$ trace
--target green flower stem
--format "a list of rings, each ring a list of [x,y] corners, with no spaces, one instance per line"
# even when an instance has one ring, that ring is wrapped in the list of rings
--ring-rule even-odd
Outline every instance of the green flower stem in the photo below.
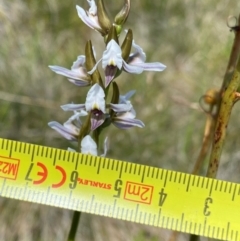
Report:
[[[78,211],[74,211],[74,212],[72,220],[71,226],[68,237],[67,241],[74,241],[75,239],[76,234],[80,218],[81,214],[82,213]],[[91,114],[89,113],[86,121],[83,125],[80,131],[80,133],[78,139],[78,151],[81,152],[81,142],[84,137],[84,136],[88,135],[88,134],[90,130],[91,121],[90,123],[91,118]]]
[[[240,25],[240,16],[239,16],[237,25],[234,30],[235,32],[235,37],[230,56],[228,64],[222,85],[220,92],[222,96],[219,100],[217,106],[216,122],[215,127],[215,131],[213,143],[212,150],[210,157],[209,165],[207,173],[207,177],[215,178],[216,177],[222,150],[226,133],[226,130],[230,116],[233,105],[235,101],[235,94],[239,85],[239,66],[240,44],[240,33],[239,29]]]
[[[240,15],[239,15],[237,27],[236,25],[234,29],[235,37],[233,44],[231,52],[226,71],[220,91],[220,95],[222,95],[217,104],[217,112],[215,120],[215,133],[213,142],[212,151],[210,156],[209,165],[207,173],[207,177],[215,178],[216,177],[223,145],[226,133],[226,130],[231,112],[235,99],[235,94],[239,85],[239,80],[237,76],[239,73],[239,66],[240,44],[240,33],[239,29],[240,25]],[[237,69],[236,67],[237,64]]]
[[[193,233],[190,237],[189,241],[199,241],[200,240],[200,236],[198,235],[194,235]]]
[[[226,133],[226,130],[229,119],[233,105],[235,100],[236,86],[239,85],[239,80],[236,79],[239,74],[239,64],[240,64],[238,59],[240,54],[240,32],[238,28],[240,25],[240,15],[238,21],[238,27],[236,27],[234,43],[233,44],[229,60],[220,91],[222,98],[220,97],[217,104],[217,109],[216,113],[215,118],[210,117],[208,118],[212,118],[212,123],[211,121],[212,128],[215,128],[215,132],[213,145],[211,154],[207,173],[207,177],[215,178],[216,177],[222,150]],[[199,163],[202,162],[202,152],[205,148],[204,147],[204,143],[207,143],[203,140],[203,145],[198,158],[197,163],[194,168],[193,174],[197,174],[199,167]],[[194,235],[190,235],[189,241],[198,240],[199,236]],[[234,70],[238,60],[238,65],[234,74]],[[214,239],[208,238],[209,241]],[[227,106],[227,109],[223,109]]]
[[[217,173],[220,159],[224,142],[226,134],[226,131],[230,116],[232,109],[236,99],[236,95],[235,94],[239,86],[240,82],[240,59],[239,59],[235,70],[232,78],[228,85],[223,93],[222,99],[218,115],[216,124],[214,137],[212,151],[211,153],[209,165],[207,173],[207,177],[216,178]]]
[[[220,93],[224,94],[221,101],[221,98],[218,102],[217,109],[216,121],[215,134],[213,146],[208,169],[207,174],[208,177],[215,178],[217,174],[220,158],[221,153],[225,137],[227,125],[229,120],[230,115],[234,102],[234,93],[232,93],[231,97],[232,98],[228,97],[226,92],[228,89],[228,94],[231,94],[230,91],[234,89],[231,88],[235,88],[237,83],[240,81],[235,78],[239,75],[239,64],[240,42],[240,32],[238,28],[240,27],[240,15],[238,19],[238,24],[236,28],[235,35],[235,39],[233,44],[231,53],[230,57],[224,78]],[[225,127],[223,122],[221,123],[221,117],[225,117]],[[224,106],[228,107],[224,115]],[[237,69],[234,71],[237,61],[238,61]],[[214,239],[209,238],[208,241],[213,241]],[[218,137],[218,133],[220,136]]]
[[[70,241],[74,241],[75,239],[76,234],[80,218],[81,214],[82,213],[78,211],[74,211],[73,215],[72,224],[71,222],[71,227],[68,237],[68,239],[66,240]]]

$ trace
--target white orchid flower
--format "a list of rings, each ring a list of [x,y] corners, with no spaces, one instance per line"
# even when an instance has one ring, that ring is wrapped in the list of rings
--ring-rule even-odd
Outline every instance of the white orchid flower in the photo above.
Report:
[[[86,11],[82,8],[80,6],[76,6],[77,11],[80,18],[86,25],[95,30],[101,33],[103,32],[101,26],[100,26],[97,14],[97,8],[96,4],[94,0],[87,0],[89,4],[90,7],[88,11]]]
[[[142,128],[145,126],[143,122],[141,120],[135,119],[136,115],[136,112],[133,107],[129,99],[135,94],[135,91],[133,90],[124,95],[120,95],[119,100],[119,104],[110,104],[111,108],[115,111],[115,114],[113,118],[112,119],[112,123],[117,127],[121,129],[127,129],[133,127],[138,127]],[[124,106],[126,107],[124,108],[118,108],[117,105]]]
[[[70,82],[78,86],[86,86],[90,85],[90,82],[91,80],[84,65],[85,63],[85,59],[86,59],[84,55],[80,55],[77,59],[73,64],[70,70],[66,68],[58,66],[49,66],[50,69],[56,73],[64,76],[67,77]]]
[[[74,111],[74,115],[72,116],[62,125],[59,123],[55,121],[49,122],[48,124],[51,128],[55,130],[65,138],[68,140],[75,141],[77,141],[77,137],[79,136],[81,125],[82,127],[82,123],[80,119],[81,116],[86,116],[87,114],[87,112],[82,110],[80,112]]]
[[[65,111],[73,111],[86,110],[86,111],[91,113],[91,130],[95,130],[98,127],[104,122],[105,118],[106,109],[105,98],[105,94],[103,90],[100,85],[96,83],[90,89],[87,94],[86,100],[85,104],[69,104],[61,106],[61,108]]]
[[[146,55],[142,48],[138,45],[136,44],[134,40],[133,41],[132,46],[135,50],[135,52],[130,54],[130,55],[127,61],[128,65],[135,66],[137,69],[137,67],[141,69],[140,73],[142,73],[144,71],[163,71],[166,67],[165,65],[159,62],[156,62],[146,63]],[[126,71],[128,72],[127,69]]]
[[[129,58],[127,62],[122,58],[122,51],[120,47],[114,39],[111,39],[107,45],[102,57],[96,64],[91,71],[87,72],[90,74],[93,74],[97,67],[101,60],[102,62],[102,66],[105,71],[105,86],[107,87],[114,78],[116,74],[118,69],[120,70],[124,70],[129,73],[138,74],[142,73],[144,71],[163,71],[166,67],[166,66],[158,62],[150,63],[145,63],[146,58],[146,54],[145,54],[140,46],[136,45],[133,40],[132,47],[136,50],[134,53],[130,54]]]

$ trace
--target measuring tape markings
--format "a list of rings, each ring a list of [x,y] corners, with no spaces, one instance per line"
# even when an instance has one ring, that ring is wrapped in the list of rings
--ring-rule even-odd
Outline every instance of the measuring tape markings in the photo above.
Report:
[[[142,179],[143,179],[144,175],[142,176]],[[127,169],[127,165],[126,165],[126,169]],[[43,155],[43,153],[41,155]],[[165,180],[167,179],[165,178]],[[32,200],[33,202],[34,200]],[[100,168],[100,165],[99,165]],[[137,219],[135,218],[135,219]],[[140,167],[141,168],[141,167]],[[145,169],[144,169],[145,170]],[[125,170],[126,171],[126,170]],[[136,220],[135,221],[136,221]]]
[[[240,217],[237,213],[240,207],[239,203],[240,185],[167,170],[99,157],[87,156],[62,150],[19,142],[0,139],[0,174],[1,178],[0,195],[2,196],[39,203],[122,219],[175,230],[228,240],[239,240],[238,233],[240,229]]]

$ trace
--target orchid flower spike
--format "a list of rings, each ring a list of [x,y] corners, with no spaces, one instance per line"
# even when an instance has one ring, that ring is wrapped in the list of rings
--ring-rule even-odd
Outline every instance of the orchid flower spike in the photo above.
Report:
[[[65,111],[75,111],[84,110],[91,113],[91,130],[95,130],[98,127],[104,122],[105,118],[106,108],[105,99],[105,95],[103,90],[100,85],[96,83],[90,89],[87,94],[86,100],[85,104],[67,104],[60,107]]]
[[[166,67],[166,66],[158,62],[152,63],[145,63],[146,58],[146,54],[143,52],[142,48],[134,43],[134,40],[132,45],[136,51],[136,52],[130,55],[128,60],[126,63],[122,57],[122,51],[120,47],[114,39],[111,39],[107,45],[106,49],[103,53],[103,54],[102,58],[98,61],[91,71],[87,72],[91,75],[96,69],[101,60],[102,62],[102,66],[105,71],[105,86],[107,87],[111,82],[114,78],[117,72],[117,70],[122,70],[123,68],[126,72],[135,74],[139,74],[143,72],[144,71],[163,71]]]
[[[73,64],[70,70],[63,67],[57,66],[49,66],[50,69],[56,73],[64,76],[67,77],[70,82],[78,86],[86,86],[90,85],[91,78],[90,78],[84,65],[85,63],[85,59],[86,59],[84,55],[80,55],[77,59]]]

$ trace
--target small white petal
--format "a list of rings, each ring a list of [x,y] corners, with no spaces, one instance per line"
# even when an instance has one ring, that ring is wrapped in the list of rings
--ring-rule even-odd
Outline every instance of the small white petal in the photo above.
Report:
[[[131,110],[133,108],[130,102],[128,103],[118,104],[114,104],[110,103],[110,107],[113,111],[114,109],[114,112],[127,112]]]
[[[84,66],[86,59],[87,58],[83,55],[79,55],[81,56],[78,56],[77,60],[74,62],[73,63],[73,64],[71,68],[72,70],[77,69],[78,69],[83,66]]]
[[[128,63],[133,62],[145,62],[146,60],[146,55],[142,48],[138,45],[136,44],[134,40],[133,39],[132,46],[136,51],[134,53],[130,54],[129,58]]]
[[[122,114],[116,117],[129,119],[134,119],[136,117],[136,113],[134,109],[133,108],[134,111],[127,112]]]
[[[162,71],[167,67],[159,62],[152,62],[150,63],[138,63],[130,64],[133,66],[142,68],[145,71]]]
[[[163,71],[166,67],[166,66],[159,62],[147,63],[145,63],[146,59],[146,55],[142,48],[133,41],[132,47],[133,45],[133,47],[136,51],[130,55],[127,61],[127,64],[124,63],[124,68],[126,72],[139,74],[143,72],[144,71]],[[133,68],[135,67],[136,69]]]
[[[96,15],[97,13],[97,8],[96,4],[94,0],[87,0],[89,4],[90,7],[89,12],[91,15]]]
[[[80,130],[78,129],[80,128],[76,127],[73,123],[66,121],[68,122],[66,122],[62,125],[70,132],[74,135],[77,136],[78,135]]]
[[[68,78],[70,79],[68,79],[69,81],[70,82],[77,86],[82,87],[89,86],[90,84],[90,82],[83,80],[77,80]]]
[[[143,128],[145,126],[143,122],[137,119],[127,118],[117,117],[115,118],[114,119],[113,124],[117,127],[121,129],[128,129],[132,127],[138,127]]]
[[[97,146],[95,142],[91,137],[92,136],[88,135],[84,137],[81,142],[81,153],[86,154],[90,154],[96,156],[97,154]]]
[[[77,71],[76,72],[76,68],[75,70],[70,70],[66,68],[59,66],[49,66],[50,69],[56,73],[64,76],[69,78],[76,79],[82,79],[83,76]]]
[[[131,65],[127,63],[124,61],[123,62],[123,67],[126,72],[136,74],[140,74],[142,73],[144,69],[141,67],[135,65]]]
[[[85,104],[74,104],[70,103],[72,104],[66,104],[61,106],[61,108],[65,111],[80,111],[78,110],[83,111],[85,108]]]

